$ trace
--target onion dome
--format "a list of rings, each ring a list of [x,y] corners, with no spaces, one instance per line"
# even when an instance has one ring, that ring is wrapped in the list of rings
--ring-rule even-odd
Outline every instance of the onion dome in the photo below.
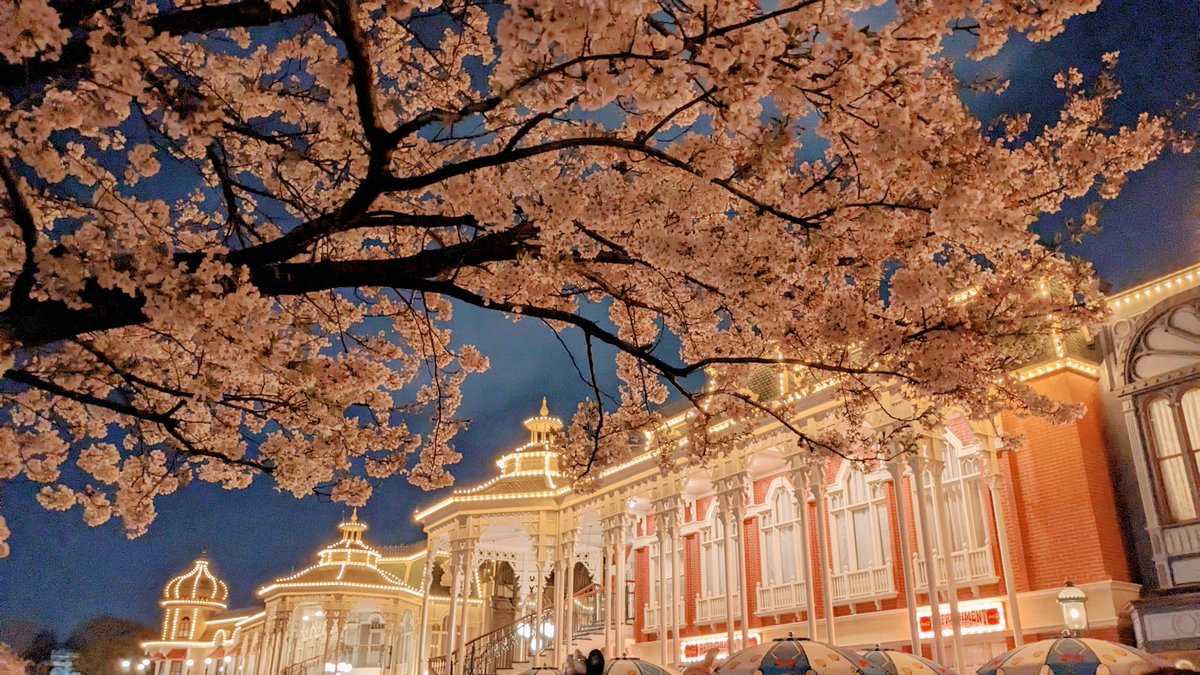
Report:
[[[319,589],[351,588],[365,592],[379,591],[391,593],[408,587],[397,577],[378,567],[381,554],[363,540],[363,533],[368,529],[366,524],[358,520],[356,509],[349,519],[338,525],[340,539],[319,551],[317,563],[291,575],[279,578],[257,591],[259,596],[265,598],[281,593],[291,592],[315,593]]]
[[[225,606],[228,596],[228,588],[226,583],[213,574],[209,567],[209,561],[203,552],[188,571],[171,579],[164,588],[163,597],[164,601],[187,601],[215,603]]]

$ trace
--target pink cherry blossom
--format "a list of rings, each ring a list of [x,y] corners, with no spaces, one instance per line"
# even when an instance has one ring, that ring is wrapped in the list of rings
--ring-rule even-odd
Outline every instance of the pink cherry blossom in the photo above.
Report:
[[[115,2],[60,15],[47,0],[0,0],[0,337],[1,481],[26,479],[44,484],[36,499],[47,509],[79,508],[90,525],[116,518],[131,537],[143,533],[157,515],[156,501],[197,480],[239,490],[260,476],[298,497],[317,493],[361,505],[380,481],[400,476],[428,490],[452,484],[464,378],[487,369],[493,345],[461,345],[451,331],[455,306],[473,306],[583,336],[589,354],[615,349],[620,388],[581,403],[561,438],[563,466],[584,490],[646,441],[699,465],[739,443],[750,419],[776,419],[806,448],[871,462],[883,452],[868,425],[885,393],[896,434],[956,411],[981,419],[1006,408],[1061,421],[1080,411],[1040,396],[1008,375],[1056,334],[1098,321],[1104,308],[1091,267],[1036,239],[1029,226],[1070,199],[1109,199],[1169,142],[1186,149],[1192,142],[1155,116],[1110,130],[1104,113],[1119,92],[1111,53],[1091,81],[1074,68],[1055,79],[1066,99],[1057,120],[1035,129],[1026,114],[981,121],[966,106],[943,43],[964,30],[976,36],[973,57],[995,54],[1012,33],[1048,40],[1096,0],[899,2],[893,19],[864,31],[864,9],[879,2],[795,0],[770,6],[744,0],[588,2],[509,0],[503,8],[470,0]],[[810,433],[798,420],[800,399],[773,397],[762,382],[837,398],[834,428]],[[673,394],[695,404],[683,431],[663,432],[657,410]],[[9,534],[0,519],[0,556]]]

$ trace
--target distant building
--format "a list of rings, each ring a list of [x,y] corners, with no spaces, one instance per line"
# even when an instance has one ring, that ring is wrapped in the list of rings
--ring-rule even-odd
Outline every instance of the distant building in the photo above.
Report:
[[[81,675],[73,668],[76,654],[69,650],[53,650],[51,655],[46,672],[50,675]]]
[[[1063,628],[1057,594],[1067,578],[1087,595],[1088,636],[1128,641],[1194,658],[1200,642],[1200,472],[1200,270],[1199,266],[1109,299],[1115,313],[1097,341],[1080,336],[1053,341],[1041,358],[1013,373],[1045,395],[1088,406],[1087,415],[1065,427],[1008,415],[981,423],[950,415],[946,427],[928,430],[917,454],[866,468],[841,459],[808,456],[774,420],[723,421],[746,432],[746,440],[704,469],[689,468],[681,456],[664,472],[658,447],[639,447],[628,462],[602,470],[595,492],[576,493],[558,469],[558,455],[551,442],[562,425],[546,406],[525,422],[530,441],[496,459],[497,475],[479,485],[457,490],[414,514],[428,538],[408,547],[372,547],[363,537],[367,526],[352,515],[312,567],[263,585],[256,608],[227,610],[228,591],[203,558],[164,588],[162,638],[144,645],[156,675],[310,675],[327,672],[378,675],[506,673],[525,663],[561,663],[566,648],[600,647],[674,665],[698,661],[712,646],[725,650],[796,633],[854,648],[875,646],[918,650],[966,674],[1019,642],[1058,635]],[[789,369],[767,370],[751,384],[760,400],[800,402],[796,425],[818,432],[838,403],[826,383]],[[666,432],[686,429],[693,418],[684,406],[667,411]],[[1024,434],[1027,445],[1016,453],[1001,445],[997,430]]]

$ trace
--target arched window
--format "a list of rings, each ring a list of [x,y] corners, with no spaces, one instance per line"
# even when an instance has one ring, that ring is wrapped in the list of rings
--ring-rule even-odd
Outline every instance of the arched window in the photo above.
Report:
[[[887,504],[880,481],[868,482],[866,473],[843,466],[839,486],[830,490],[828,499],[834,540],[833,563],[833,572],[859,571],[879,568],[890,562],[891,543]]]
[[[1196,470],[1200,462],[1200,389],[1192,388],[1184,391],[1174,405],[1169,395],[1158,395],[1145,405],[1144,416],[1147,422],[1149,442],[1161,496],[1161,515],[1171,522],[1185,522],[1197,519],[1198,485],[1200,478]],[[1176,406],[1180,414],[1176,415]]]
[[[178,640],[191,640],[191,621],[190,617],[185,616],[179,620],[176,638]]]
[[[800,569],[797,547],[799,539],[798,513],[790,486],[784,479],[777,479],[773,484],[768,494],[767,501],[768,509],[764,511],[760,519],[762,536],[762,559],[764,586],[771,587],[792,583],[800,579]]]
[[[983,548],[989,544],[990,534],[981,473],[976,452],[966,452],[956,437],[948,434],[941,477],[945,502],[945,513],[948,517],[952,552],[966,551]],[[926,502],[932,518],[940,518],[943,512],[935,508],[932,473],[926,471],[921,474],[924,482]],[[941,546],[940,537],[934,536],[934,548],[940,552]]]
[[[725,543],[725,529],[718,505],[714,502],[710,507],[707,527],[702,528],[700,532],[701,546],[701,569],[703,596],[711,598],[725,595],[726,572],[724,559]]]

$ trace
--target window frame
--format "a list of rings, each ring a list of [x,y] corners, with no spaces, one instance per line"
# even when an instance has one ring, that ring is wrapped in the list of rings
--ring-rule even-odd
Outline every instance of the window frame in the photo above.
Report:
[[[1159,387],[1140,394],[1134,399],[1140,434],[1146,459],[1151,476],[1153,497],[1159,521],[1163,525],[1185,525],[1200,522],[1200,462],[1182,410],[1182,399],[1189,391],[1200,391],[1200,383],[1192,381]],[[1150,409],[1153,404],[1163,400],[1167,401],[1185,469],[1192,479],[1187,483],[1191,493],[1194,517],[1190,519],[1176,519],[1172,513],[1158,451],[1159,443],[1155,433]]]
[[[763,508],[759,517],[760,549],[760,575],[761,583],[764,588],[773,588],[803,581],[800,565],[802,554],[799,546],[801,534],[799,506],[795,503],[794,494],[791,483],[785,477],[779,477],[772,481],[767,490]],[[790,580],[783,580],[783,532],[786,528],[792,531],[793,558],[797,565],[794,578]],[[780,492],[784,493],[783,498],[789,501],[792,508],[791,517],[788,521],[779,519],[775,512],[775,502]],[[772,579],[770,566],[773,562],[780,571],[779,579]]]
[[[883,478],[872,479],[871,474],[851,468],[849,463],[843,463],[833,483],[827,488],[826,507],[829,516],[830,544],[830,566],[833,574],[843,574],[884,568],[893,562],[892,548],[895,534],[892,526],[887,493],[883,488]],[[854,520],[855,512],[867,510],[872,546],[876,548],[874,552],[874,565],[870,567],[859,567],[857,532]],[[846,545],[846,557],[850,560],[841,560],[842,554],[838,545],[838,515],[845,513]],[[850,482],[858,475],[863,482],[865,500],[851,503],[849,498],[852,493]],[[886,540],[880,523],[886,521],[889,525]]]

